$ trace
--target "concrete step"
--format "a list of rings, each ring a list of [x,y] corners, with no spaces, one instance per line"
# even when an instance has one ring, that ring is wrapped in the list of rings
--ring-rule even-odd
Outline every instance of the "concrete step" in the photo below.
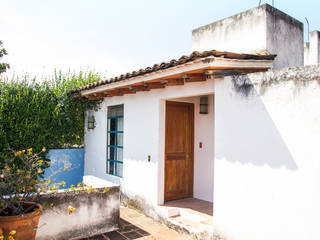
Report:
[[[184,229],[191,233],[198,235],[200,235],[204,232],[205,232],[209,234],[213,234],[213,221],[212,216],[207,215],[203,214],[187,209],[180,208],[176,208],[174,212],[171,208],[170,210],[176,214],[170,217],[169,218],[170,223],[178,226],[179,227]]]

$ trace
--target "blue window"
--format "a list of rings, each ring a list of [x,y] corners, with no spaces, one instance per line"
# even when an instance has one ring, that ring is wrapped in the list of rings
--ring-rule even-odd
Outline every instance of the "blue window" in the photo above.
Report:
[[[108,107],[108,119],[107,142],[107,174],[109,174],[117,176],[122,177],[123,169],[123,122],[124,118],[123,113],[123,105],[119,105],[113,106]]]

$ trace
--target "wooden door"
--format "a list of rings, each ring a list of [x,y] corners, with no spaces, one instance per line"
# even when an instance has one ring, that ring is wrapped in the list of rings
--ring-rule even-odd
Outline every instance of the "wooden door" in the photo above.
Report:
[[[193,196],[193,152],[194,130],[194,105],[190,103],[175,102],[167,101],[166,104],[166,126],[165,149],[165,190],[164,197],[165,201]]]

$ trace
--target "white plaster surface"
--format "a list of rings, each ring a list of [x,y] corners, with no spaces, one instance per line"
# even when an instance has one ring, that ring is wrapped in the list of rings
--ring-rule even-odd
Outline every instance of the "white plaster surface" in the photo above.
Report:
[[[277,69],[285,67],[302,66],[304,61],[303,32],[303,24],[274,8],[269,5],[263,5],[249,10],[221,20],[193,30],[192,35],[192,51],[202,51],[215,49],[221,51],[229,51],[239,53],[253,53],[266,52],[270,54],[278,54],[272,66]]]
[[[320,214],[320,190],[319,186],[320,180],[320,150],[319,146],[320,138],[320,84],[309,75],[309,81],[301,84],[284,78],[263,88],[258,84],[264,79],[262,74],[257,80],[254,92],[247,96],[233,90],[233,84],[230,77],[215,82],[215,142],[214,189],[214,216],[215,232],[220,233],[229,240],[257,240],[283,239],[298,240],[304,239],[313,240],[320,239],[320,230],[318,222]],[[308,79],[302,68],[301,73],[294,75],[294,69],[287,75],[297,81],[304,81]]]
[[[162,89],[155,89],[148,92],[139,92],[133,94],[109,98],[105,98],[100,110],[94,113],[97,124],[94,130],[85,130],[85,176],[91,175],[120,185],[121,191],[130,197],[135,198],[136,196],[142,198],[148,203],[154,205],[163,203],[164,189],[164,170],[165,118],[165,103],[166,99],[212,94],[214,90],[213,80],[209,80],[204,82],[188,83],[182,86],[173,86]],[[106,126],[107,106],[117,105],[124,104],[124,121],[123,178],[121,178],[106,174]],[[148,163],[148,154],[152,159]],[[210,182],[208,185],[209,192],[211,192],[210,187]]]
[[[304,46],[304,57],[305,61],[304,65],[316,65],[320,64],[320,32],[318,31],[314,31],[310,33],[309,34],[309,42],[306,42]]]

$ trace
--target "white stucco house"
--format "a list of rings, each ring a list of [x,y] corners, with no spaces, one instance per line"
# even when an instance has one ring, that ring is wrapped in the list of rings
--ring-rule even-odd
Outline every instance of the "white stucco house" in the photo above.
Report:
[[[319,49],[319,38],[313,37],[314,41],[303,45],[303,24],[269,5],[264,5],[196,29],[192,32],[192,54],[113,78],[88,85],[78,90],[82,97],[102,101],[99,112],[86,112],[85,141],[85,178],[91,176],[119,184],[123,195],[137,202],[148,211],[169,201],[191,197],[211,203],[213,207],[213,232],[227,239],[253,240],[288,239],[320,239],[320,230],[317,223],[320,212],[320,147],[320,70],[318,66],[303,67],[306,58],[309,64],[318,64],[320,58],[309,49]],[[94,120],[95,127],[91,130],[87,123]]]

